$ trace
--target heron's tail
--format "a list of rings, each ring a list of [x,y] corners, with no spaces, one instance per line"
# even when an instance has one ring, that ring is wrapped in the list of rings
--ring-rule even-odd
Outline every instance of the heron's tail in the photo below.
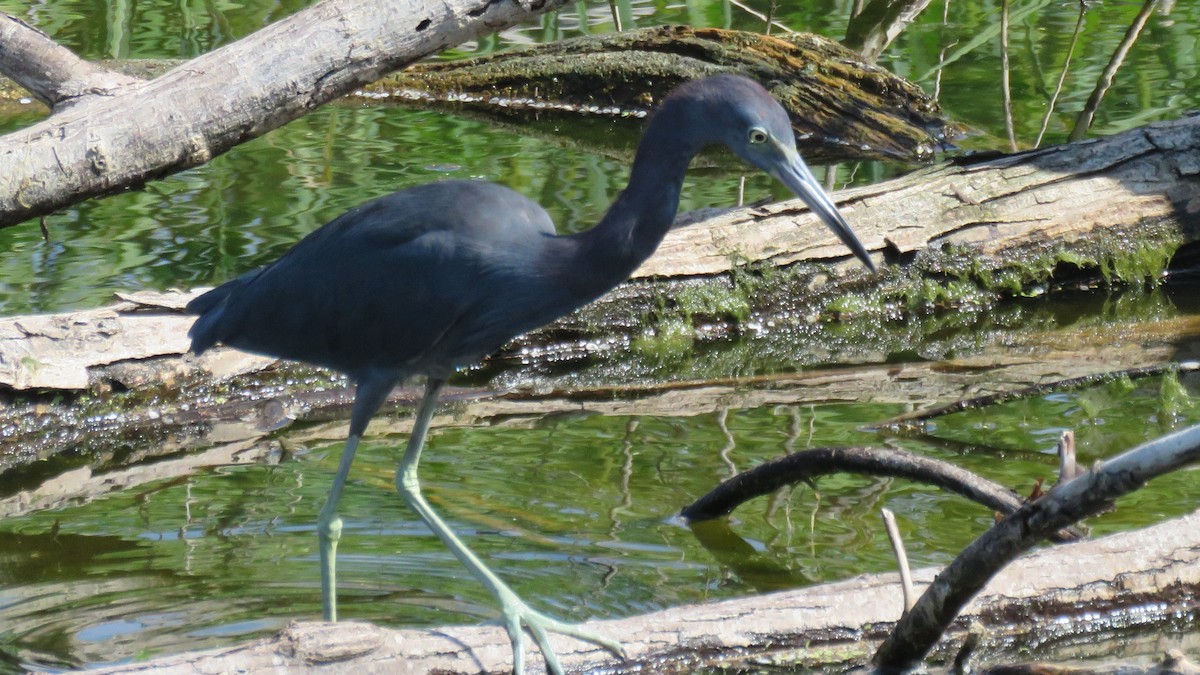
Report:
[[[210,348],[220,340],[219,332],[225,301],[230,294],[229,283],[211,290],[195,298],[186,305],[185,310],[188,314],[198,315],[197,319],[188,331],[188,335],[192,340],[190,351],[198,355]]]
[[[246,273],[215,288],[191,300],[185,307],[185,313],[199,316],[187,333],[192,339],[190,351],[198,355],[225,339],[231,328],[232,317],[228,313],[230,303],[239,291],[262,272],[263,267]]]

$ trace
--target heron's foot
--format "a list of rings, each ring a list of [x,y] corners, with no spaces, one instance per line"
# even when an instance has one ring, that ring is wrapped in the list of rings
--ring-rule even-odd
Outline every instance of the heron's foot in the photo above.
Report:
[[[547,672],[556,675],[561,675],[564,671],[548,639],[548,633],[556,633],[568,636],[603,647],[619,658],[625,659],[626,655],[620,643],[616,641],[584,629],[577,625],[563,622],[536,611],[514,596],[506,600],[502,609],[503,622],[512,642],[514,658],[514,674],[523,675],[526,636],[523,629],[527,629],[540,650],[546,663]]]

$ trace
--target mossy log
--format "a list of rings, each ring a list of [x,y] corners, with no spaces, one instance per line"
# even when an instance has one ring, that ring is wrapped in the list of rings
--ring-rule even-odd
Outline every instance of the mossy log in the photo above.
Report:
[[[556,635],[550,638],[565,667],[572,672],[640,673],[689,673],[707,669],[747,670],[844,668],[863,665],[901,614],[902,602],[896,573],[867,576],[805,589],[675,608],[619,620],[589,622],[588,628],[622,641],[630,658],[622,663],[595,647]],[[995,577],[984,592],[974,599],[940,642],[940,659],[951,657],[974,623],[984,635],[977,649],[991,662],[1028,657],[1028,648],[1052,636],[1107,634],[1126,622],[1194,613],[1194,597],[1200,588],[1200,512],[1142,530],[1043,550],[1014,562]],[[90,671],[99,674],[281,671],[292,673],[502,673],[511,670],[511,651],[501,628],[461,626],[421,630],[393,630],[360,623],[295,623],[273,637],[238,646],[166,657],[153,661]],[[915,570],[914,582],[919,588],[931,583],[936,569]],[[541,659],[533,654],[528,672],[541,672]],[[1079,644],[1072,643],[1069,659],[1079,660]],[[1052,648],[1042,653],[1053,659]]]
[[[717,73],[740,73],[762,82],[789,111],[807,156],[834,159],[873,157],[913,162],[930,160],[937,149],[962,130],[941,116],[938,104],[918,86],[868,62],[836,42],[814,34],[798,33],[779,37],[741,31],[681,26],[663,26],[599,36],[586,36],[465,61],[419,63],[363,88],[366,94],[466,106],[507,114],[552,111],[614,115],[644,114],[678,84]]]
[[[634,280],[568,317],[517,340],[474,377],[477,382],[499,373],[501,387],[510,387],[537,372],[540,389],[555,381],[548,368],[560,374],[586,363],[621,363],[607,381],[654,380],[663,371],[638,365],[655,360],[659,347],[677,355],[704,341],[731,334],[778,335],[796,357],[790,368],[823,354],[818,362],[885,363],[923,339],[911,326],[939,307],[990,307],[1003,297],[1053,291],[1056,285],[1102,282],[1156,283],[1179,249],[1200,239],[1200,117],[1154,125],[1109,138],[974,162],[958,162],[835,196],[869,250],[888,263],[874,276],[850,262],[840,243],[794,202],[714,214],[673,230],[658,253],[636,272]],[[180,313],[181,297],[136,302],[99,316],[15,317],[0,325],[0,375],[6,388],[4,466],[15,467],[71,449],[86,439],[93,450],[133,428],[145,439],[161,438],[165,421],[146,417],[152,400],[195,409],[193,397],[215,407],[233,399],[274,400],[296,372],[271,370],[270,360],[245,360],[228,349],[198,362],[185,358],[187,318]],[[946,353],[974,354],[1006,332],[970,325],[966,342],[946,347]],[[310,373],[298,388],[328,389],[329,376]],[[175,422],[202,426],[212,419],[184,416]],[[232,382],[224,376],[247,370],[260,374]],[[917,401],[948,400],[935,388]],[[566,379],[559,386],[579,388],[580,380]],[[63,428],[63,434],[44,434],[47,427]]]
[[[62,347],[59,376],[91,378],[91,390],[50,401],[48,396],[13,396],[0,410],[0,473],[16,492],[0,495],[0,519],[81,504],[118,490],[128,490],[153,481],[179,478],[215,465],[268,461],[281,455],[275,432],[296,422],[324,422],[288,432],[289,443],[316,447],[344,440],[353,391],[345,381],[230,350],[216,350],[194,360],[171,355],[126,361],[116,346],[129,340],[119,317],[139,314],[139,305],[128,303],[118,309],[57,316],[53,324],[95,327],[95,335],[51,345]],[[1110,321],[1042,332],[989,331],[979,336],[971,354],[934,361],[871,364],[721,380],[618,383],[504,390],[470,387],[451,388],[433,421],[433,427],[525,427],[565,414],[693,416],[769,406],[860,402],[889,403],[918,408],[1003,391],[1017,392],[1081,377],[1096,382],[1132,371],[1173,370],[1179,361],[1197,356],[1184,350],[1200,336],[1200,319],[1192,317],[1151,321]],[[407,387],[396,390],[369,430],[373,434],[408,434],[420,388]],[[188,319],[177,314],[142,314],[138,333],[161,331],[168,352],[184,349]],[[71,351],[95,360],[118,359],[108,366],[66,361]],[[883,434],[921,434],[922,429],[888,428]],[[1194,364],[1180,368],[1182,378],[1196,379]],[[0,337],[0,354],[9,349]]]

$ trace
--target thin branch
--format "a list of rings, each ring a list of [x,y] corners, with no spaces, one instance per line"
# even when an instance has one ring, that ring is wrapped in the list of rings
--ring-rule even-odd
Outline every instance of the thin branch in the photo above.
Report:
[[[1000,36],[1001,42],[1001,80],[1003,99],[1003,107],[1005,128],[1011,151],[1015,152],[1018,150],[1013,121],[1010,76],[1009,49],[1009,0],[1003,0],[1002,5]]]
[[[851,448],[821,448],[797,452],[763,464],[729,479],[682,510],[680,516],[692,522],[725,516],[746,501],[773,492],[781,487],[831,473],[855,473],[878,476],[900,477],[937,486],[977,502],[988,508],[1008,514],[1020,508],[1023,500],[1015,492],[949,463],[897,449],[855,447]]]
[[[1062,432],[1058,443],[1057,450],[1060,461],[1060,467],[1058,483],[1064,483],[1070,481],[1079,474],[1076,463],[1075,439],[1073,431],[1067,430]]]
[[[789,34],[796,34],[797,32],[784,24],[775,20],[769,16],[750,7],[739,0],[730,0],[730,4],[761,20],[768,21],[769,25],[780,29]]]
[[[935,101],[940,101],[942,77],[946,60],[946,56],[949,49],[958,44],[956,40],[943,45],[938,54],[938,62],[935,68],[936,73],[935,77],[933,97]],[[944,41],[948,23],[948,15],[951,0],[944,0],[942,19],[939,29],[939,41]]]
[[[1116,75],[1129,51],[1136,42],[1141,32],[1157,4],[1159,0],[1146,0],[1141,10],[1132,23],[1103,72],[1085,106],[1078,116],[1075,126],[1070,135],[1069,141],[1075,142],[1083,139],[1091,125],[1095,115],[1107,91],[1111,87]]]
[[[615,32],[623,32],[623,26],[616,0],[609,0],[609,5],[613,21]]]
[[[1052,96],[1050,100],[1034,145],[1035,148],[1040,147],[1051,117],[1055,109],[1058,98],[1062,90],[1078,40],[1082,30],[1088,5],[1088,0],[1079,0],[1079,12],[1065,60]]]
[[[896,559],[900,577],[903,600],[903,610],[906,614],[912,607],[915,601],[915,593],[912,581],[912,576],[904,544],[894,514],[891,510],[884,508],[881,512],[881,516],[884,521],[887,533]]]
[[[848,24],[843,44],[858,53],[869,62],[874,63],[882,52],[931,4],[932,0],[873,0],[862,12],[853,16]]]
[[[1116,499],[1138,489],[1151,479],[1171,472],[1200,460],[1200,429],[1200,424],[1151,441],[1113,458],[1071,481],[1057,486],[1040,499],[1024,506],[977,539],[937,576],[910,612],[905,615],[873,657],[873,663],[882,670],[908,670],[918,665],[966,604],[1005,566],[1049,535],[1084,518],[1109,508]]]

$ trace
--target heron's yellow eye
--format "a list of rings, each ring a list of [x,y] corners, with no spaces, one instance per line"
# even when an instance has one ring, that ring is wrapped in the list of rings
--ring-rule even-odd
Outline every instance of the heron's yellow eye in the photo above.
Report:
[[[768,138],[768,133],[762,128],[754,127],[749,132],[748,139],[751,144],[758,144],[765,143]]]

